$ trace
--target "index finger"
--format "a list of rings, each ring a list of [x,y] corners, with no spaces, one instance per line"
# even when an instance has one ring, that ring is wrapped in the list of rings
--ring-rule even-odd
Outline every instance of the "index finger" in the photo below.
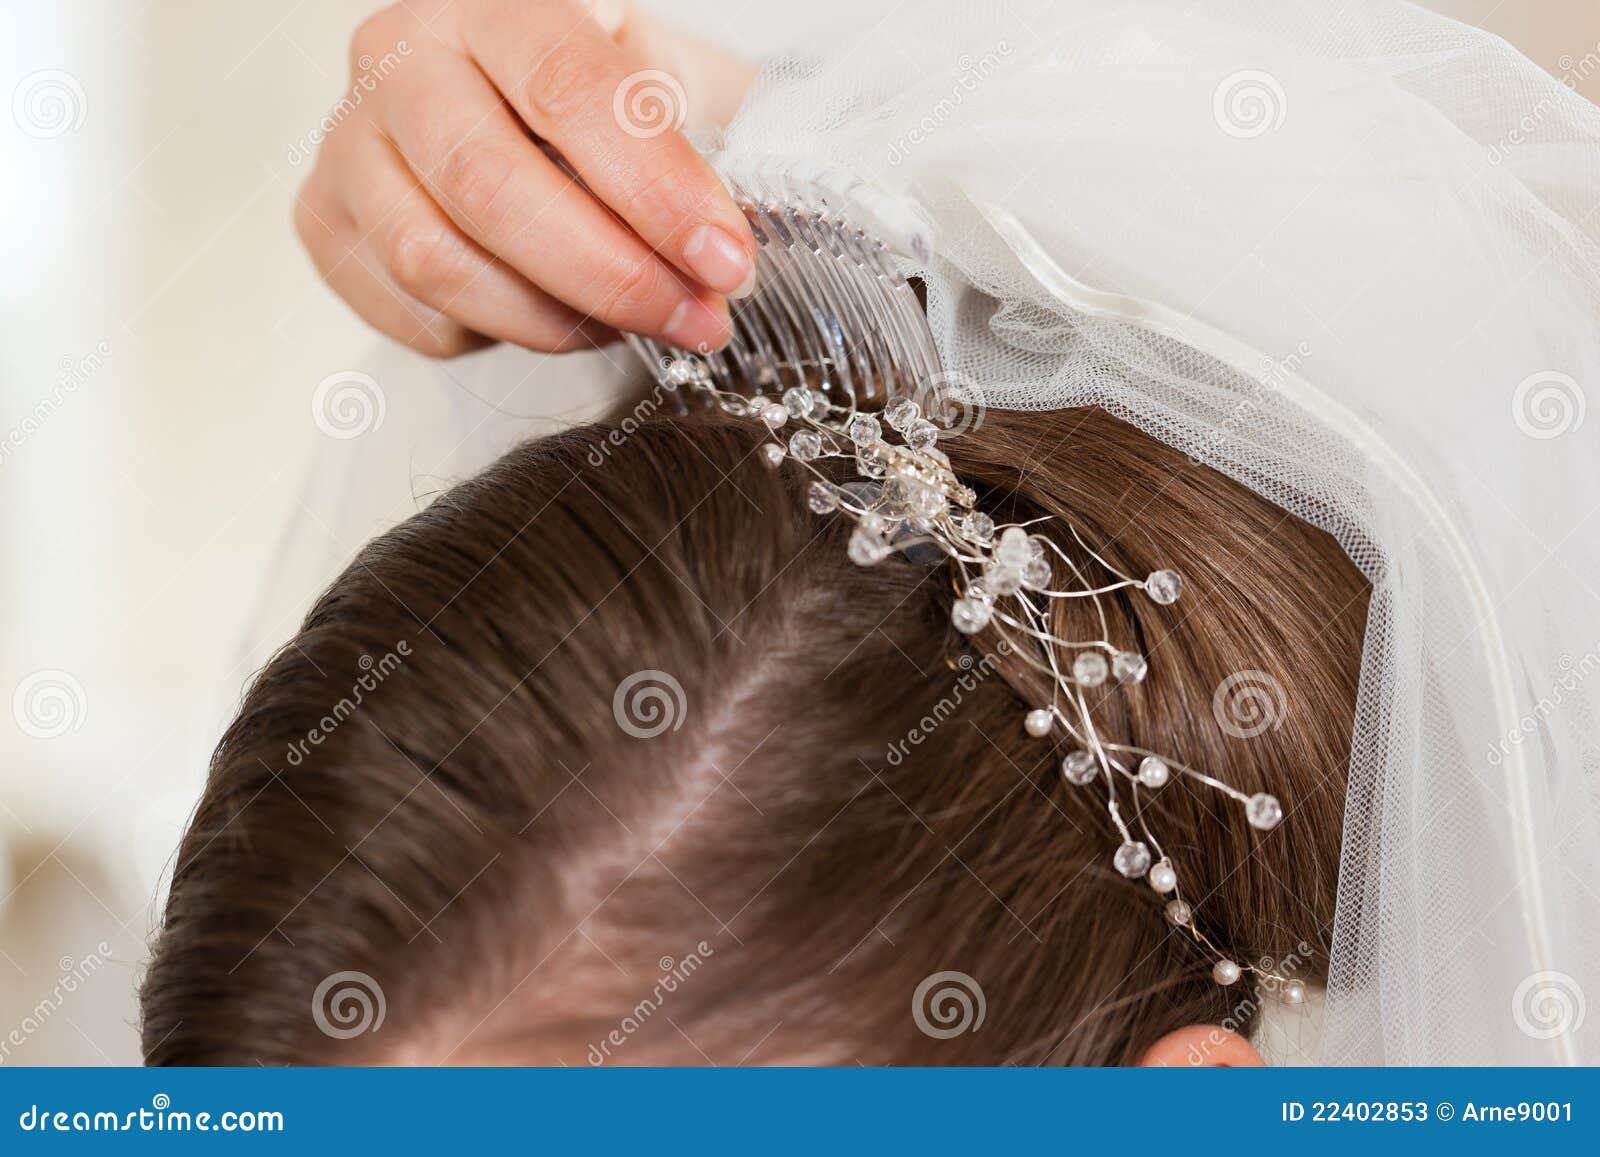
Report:
[[[741,297],[753,287],[755,246],[747,222],[718,176],[678,130],[687,115],[687,99],[680,83],[664,70],[641,69],[614,43],[579,0],[566,0],[530,5],[523,0],[501,0],[478,8],[463,29],[467,49],[532,133],[555,147],[594,194],[662,256],[698,282],[719,293]]]

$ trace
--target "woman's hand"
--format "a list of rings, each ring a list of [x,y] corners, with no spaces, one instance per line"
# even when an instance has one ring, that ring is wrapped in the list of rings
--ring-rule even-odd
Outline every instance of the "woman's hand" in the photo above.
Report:
[[[755,250],[746,222],[715,174],[677,130],[691,111],[702,124],[732,115],[751,70],[616,4],[563,0],[410,0],[369,18],[352,40],[352,90],[325,123],[331,126],[296,204],[295,227],[323,277],[368,323],[424,353],[447,357],[498,339],[553,353],[610,339],[613,329],[639,332],[681,347],[721,347],[728,334],[727,296],[749,291]]]

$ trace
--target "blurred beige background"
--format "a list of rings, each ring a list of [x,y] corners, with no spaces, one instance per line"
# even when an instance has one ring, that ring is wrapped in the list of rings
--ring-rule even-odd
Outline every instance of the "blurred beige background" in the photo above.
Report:
[[[332,524],[300,506],[315,451],[328,449],[309,407],[319,381],[349,370],[384,376],[385,383],[440,373],[470,390],[482,366],[420,367],[377,345],[316,280],[288,227],[292,194],[305,171],[295,152],[345,88],[348,35],[373,5],[362,0],[211,0],[206,4],[132,0],[14,0],[0,42],[0,90],[12,98],[12,116],[0,117],[0,296],[0,522],[0,691],[12,704],[0,723],[0,1064],[138,1063],[133,991],[162,882],[210,752],[246,680],[364,531]],[[1600,5],[1593,0],[1440,0],[1431,6],[1497,31],[1557,74],[1600,49]],[[666,0],[655,7],[756,54],[782,41],[787,21],[849,20],[844,0],[780,6],[768,0]],[[517,402],[559,416],[582,414],[616,374],[605,364],[551,366],[529,356]],[[448,476],[448,465],[412,448],[410,466],[420,477]],[[327,488],[361,484],[362,458],[350,455]],[[17,112],[26,98],[60,97],[57,114]],[[315,550],[284,541],[290,515]],[[388,405],[404,407],[405,389],[389,387]],[[1581,81],[1591,99],[1600,93],[1600,75]]]

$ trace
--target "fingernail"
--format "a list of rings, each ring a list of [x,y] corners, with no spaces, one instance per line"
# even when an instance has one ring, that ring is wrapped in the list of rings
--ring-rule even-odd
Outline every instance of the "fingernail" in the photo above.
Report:
[[[673,345],[679,348],[704,352],[720,348],[728,340],[727,327],[721,316],[696,298],[688,296],[676,306],[663,328],[663,336]]]
[[[754,265],[746,249],[724,230],[704,224],[691,232],[683,249],[684,262],[707,287],[731,297],[746,296],[754,286]]]

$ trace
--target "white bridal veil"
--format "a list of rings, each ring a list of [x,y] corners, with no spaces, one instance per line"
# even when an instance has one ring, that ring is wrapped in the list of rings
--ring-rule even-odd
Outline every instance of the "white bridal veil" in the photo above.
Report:
[[[865,16],[845,47],[798,55],[767,70],[729,132],[718,164],[741,175],[772,170],[861,187],[854,196],[929,285],[929,315],[946,369],[990,407],[1036,409],[1099,404],[1335,535],[1374,586],[1352,755],[1331,976],[1313,1060],[1340,1064],[1600,1062],[1600,1025],[1585,1026],[1586,995],[1600,990],[1600,420],[1585,422],[1588,391],[1600,390],[1600,112],[1496,38],[1392,0],[1349,3],[957,1],[907,5]],[[1600,66],[1600,45],[1592,47],[1565,80]]]
[[[1600,1023],[1585,1023],[1589,994],[1600,998],[1600,424],[1585,414],[1600,380],[1600,112],[1492,36],[1391,0],[1321,3],[1230,0],[925,0],[878,7],[864,0],[858,20],[768,68],[728,133],[717,162],[731,173],[777,171],[843,186],[929,286],[929,316],[946,369],[990,407],[1036,409],[1099,404],[1336,536],[1373,586],[1350,775],[1337,924],[1322,1022],[1308,1059],[1337,1064],[1600,1062]],[[460,451],[487,428],[509,441],[505,411],[457,409],[428,429]],[[504,401],[508,360],[498,370],[455,366],[478,394]],[[1600,67],[1600,46],[1578,46],[1571,76]],[[371,528],[347,523],[346,547]]]

